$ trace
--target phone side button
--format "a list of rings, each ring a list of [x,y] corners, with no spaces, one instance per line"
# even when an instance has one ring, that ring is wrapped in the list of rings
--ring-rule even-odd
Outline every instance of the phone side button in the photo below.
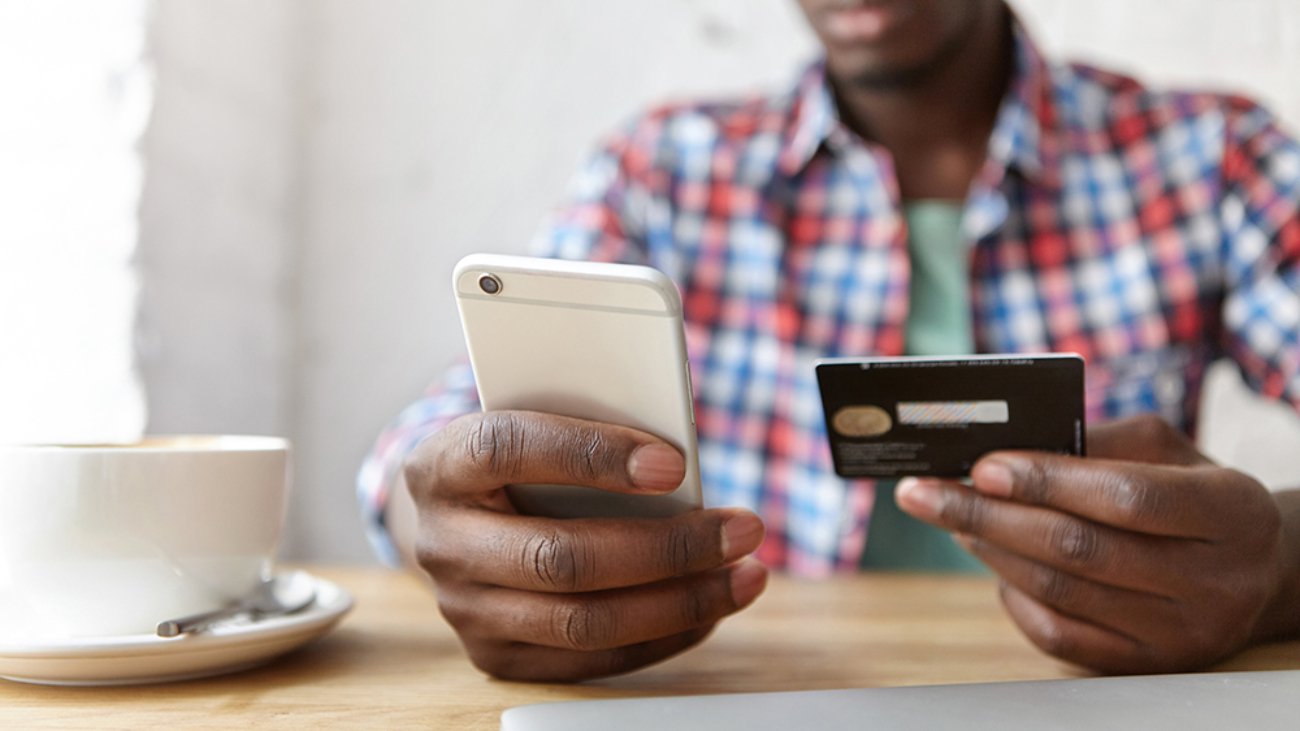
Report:
[[[690,366],[689,361],[684,361],[684,370],[686,382],[686,391],[690,418],[690,422],[693,427],[696,425],[694,403],[695,398]]]

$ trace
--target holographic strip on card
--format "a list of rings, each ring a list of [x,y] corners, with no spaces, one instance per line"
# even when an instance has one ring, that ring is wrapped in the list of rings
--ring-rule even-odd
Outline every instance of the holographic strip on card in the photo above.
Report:
[[[1004,424],[1009,422],[1009,412],[1007,400],[980,400],[978,401],[947,401],[901,402],[897,403],[897,416],[900,424],[925,426],[971,424]]]

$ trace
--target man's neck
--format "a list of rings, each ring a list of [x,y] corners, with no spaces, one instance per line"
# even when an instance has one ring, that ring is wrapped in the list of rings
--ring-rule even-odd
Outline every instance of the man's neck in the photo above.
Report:
[[[1013,60],[1010,24],[1006,9],[999,5],[983,16],[948,62],[914,83],[899,87],[875,88],[845,80],[831,79],[842,119],[851,130],[887,149],[893,157],[903,200],[929,199],[962,200],[983,163],[998,109],[1010,79]]]

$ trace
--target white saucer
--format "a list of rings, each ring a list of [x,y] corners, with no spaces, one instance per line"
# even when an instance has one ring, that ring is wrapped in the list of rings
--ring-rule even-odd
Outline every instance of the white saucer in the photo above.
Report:
[[[312,576],[316,584],[316,602],[296,614],[251,621],[245,619],[219,624],[202,633],[169,638],[146,634],[105,637],[75,638],[21,644],[0,638],[0,678],[35,684],[90,686],[148,683],[191,679],[237,671],[264,663],[326,634],[352,608],[353,600],[347,592],[331,582]]]

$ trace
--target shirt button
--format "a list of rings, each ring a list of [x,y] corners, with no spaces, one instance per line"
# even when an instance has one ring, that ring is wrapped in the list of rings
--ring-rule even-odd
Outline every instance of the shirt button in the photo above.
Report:
[[[1170,405],[1181,402],[1185,393],[1185,385],[1181,374],[1173,372],[1161,372],[1156,377],[1154,387],[1157,400],[1163,405]]]

